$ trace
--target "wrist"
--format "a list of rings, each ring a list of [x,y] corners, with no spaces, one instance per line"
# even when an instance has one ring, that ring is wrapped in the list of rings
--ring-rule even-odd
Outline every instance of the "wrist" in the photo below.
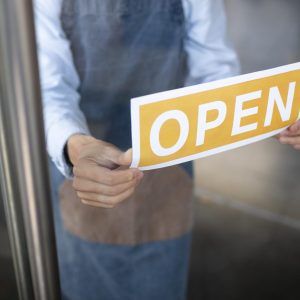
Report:
[[[81,151],[82,147],[83,147],[88,144],[95,140],[92,136],[85,135],[81,134],[75,134],[71,136],[70,136],[66,144],[66,152],[68,156],[68,158],[72,165],[74,165],[77,163],[79,155]]]

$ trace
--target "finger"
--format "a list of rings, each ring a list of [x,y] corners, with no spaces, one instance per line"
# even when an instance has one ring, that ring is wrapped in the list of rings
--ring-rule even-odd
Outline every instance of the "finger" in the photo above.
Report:
[[[81,199],[81,202],[86,205],[97,207],[106,208],[110,208],[110,209],[114,207],[114,205],[104,204],[96,201],[92,201]]]
[[[76,178],[77,177],[88,179],[95,182],[104,184],[109,185],[115,185],[131,181],[140,176],[139,174],[142,173],[137,169],[115,170],[110,170],[104,167],[93,165],[83,164],[73,168],[73,172]]]
[[[77,194],[79,198],[84,199],[87,201],[96,201],[103,204],[114,205],[115,205],[126,199],[132,195],[135,189],[133,187],[115,196],[110,196],[99,194],[92,193],[88,193],[78,192]]]
[[[127,152],[123,152],[119,149],[112,145],[108,144],[103,150],[103,155],[107,160],[111,161],[115,164],[121,166],[128,166],[131,164],[132,158],[132,152],[130,148]]]
[[[286,136],[290,134],[290,133],[286,128],[285,130],[279,133],[278,138],[280,138],[282,136]]]
[[[279,141],[283,144],[288,144],[293,145],[300,144],[300,136],[293,137],[283,136],[279,138]]]
[[[296,122],[288,128],[289,131],[293,133],[300,133],[300,121],[298,121]]]
[[[123,192],[136,185],[139,179],[137,178],[134,180],[124,183],[119,184],[117,185],[111,186],[80,178],[76,177],[75,177],[73,181],[73,188],[78,192],[85,192],[90,193],[101,194],[110,196],[114,196],[119,194]]]
[[[295,136],[300,135],[300,121],[298,121],[296,122],[288,128],[281,133],[279,134],[282,136]]]
[[[116,205],[127,199],[134,193],[135,189],[136,188],[131,188],[126,191],[118,195],[113,197],[110,199],[112,204]]]
[[[122,166],[127,166],[131,165],[132,161],[132,149],[128,149],[127,151],[122,153],[119,157],[119,165]]]
[[[300,135],[300,132],[293,132],[288,129],[285,130],[279,134],[279,137],[284,136],[290,137],[294,137]]]
[[[300,144],[295,145],[293,146],[295,150],[300,150]]]

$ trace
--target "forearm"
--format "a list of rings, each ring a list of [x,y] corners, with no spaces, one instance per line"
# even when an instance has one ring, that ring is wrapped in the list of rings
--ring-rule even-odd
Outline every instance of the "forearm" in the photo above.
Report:
[[[79,133],[89,135],[88,127],[84,116],[79,107],[80,96],[78,92],[79,83],[79,78],[74,65],[69,43],[65,36],[60,23],[61,0],[46,1],[42,0],[34,0],[35,23],[37,38],[39,64],[44,115],[46,140],[48,153],[57,167],[64,175],[68,177],[72,175],[70,166],[68,165],[64,155],[64,150],[69,137]]]

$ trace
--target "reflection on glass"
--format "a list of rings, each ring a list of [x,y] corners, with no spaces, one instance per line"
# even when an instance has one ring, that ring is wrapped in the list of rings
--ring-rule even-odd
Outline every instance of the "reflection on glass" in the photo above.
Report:
[[[237,57],[226,39],[223,1],[173,0],[160,1],[108,0],[65,0],[61,1],[35,0],[36,25],[47,143],[50,157],[54,209],[62,291],[68,299],[184,299],[186,292],[192,224],[193,200],[193,173],[191,163],[144,173],[128,168],[131,160],[130,113],[130,98],[235,75],[238,71]],[[222,161],[208,166],[205,173],[201,174],[201,162],[196,165],[196,179],[199,189],[217,190],[229,202],[220,202],[217,196],[211,196],[212,205],[198,201],[191,268],[189,299],[199,299],[201,294],[208,299],[243,299],[256,276],[254,271],[247,273],[253,259],[260,266],[255,269],[265,273],[272,283],[278,282],[278,278],[270,276],[269,270],[276,265],[271,255],[282,257],[282,253],[272,253],[270,243],[276,239],[276,235],[250,237],[251,233],[267,230],[270,220],[255,220],[262,214],[258,207],[253,210],[259,183],[272,176],[261,171],[267,159],[258,164],[259,171],[245,167],[244,162],[250,160],[248,155],[239,161],[240,171],[234,172],[234,154],[228,169],[219,167]],[[252,70],[253,60],[247,60],[249,53],[255,53],[255,62],[263,52],[270,53],[267,46],[260,52],[243,47],[253,33],[255,21],[252,17],[243,26],[238,18],[246,7],[255,14],[257,1],[242,2],[237,5],[227,0],[231,33],[241,55],[243,70]],[[247,182],[247,174],[252,174],[250,178],[264,178],[247,189],[248,203],[242,206],[246,189],[239,190],[237,182]],[[267,263],[258,255],[259,249],[271,256]],[[256,293],[264,295],[264,286],[257,283]],[[260,191],[260,198],[274,186],[271,182],[268,188]],[[286,224],[280,221],[274,223],[271,231]],[[219,203],[232,203],[233,209],[223,208]],[[286,267],[285,271],[293,277],[295,269]],[[278,221],[281,216],[281,211],[271,215]],[[270,148],[270,152],[280,145],[274,142]],[[261,1],[266,8],[270,7],[270,1]],[[268,66],[278,65],[275,58]],[[266,63],[259,62],[259,68],[265,67]],[[288,194],[283,187],[279,193]],[[264,207],[266,216],[270,207]],[[260,37],[265,41],[268,34]],[[231,238],[231,247],[226,248]],[[231,20],[239,20],[237,25]],[[298,239],[292,234],[290,239]],[[263,25],[254,31],[259,32]]]

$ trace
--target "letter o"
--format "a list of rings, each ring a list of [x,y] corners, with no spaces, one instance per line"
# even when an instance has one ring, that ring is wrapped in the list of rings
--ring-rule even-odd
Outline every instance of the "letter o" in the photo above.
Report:
[[[173,154],[182,148],[186,141],[188,137],[189,131],[189,121],[185,113],[179,110],[172,110],[161,114],[154,122],[151,129],[150,134],[150,143],[152,151],[158,156],[167,156]],[[173,146],[165,148],[160,143],[159,137],[161,128],[164,123],[171,119],[175,119],[179,123],[180,127],[180,133],[179,137],[177,141]]]

